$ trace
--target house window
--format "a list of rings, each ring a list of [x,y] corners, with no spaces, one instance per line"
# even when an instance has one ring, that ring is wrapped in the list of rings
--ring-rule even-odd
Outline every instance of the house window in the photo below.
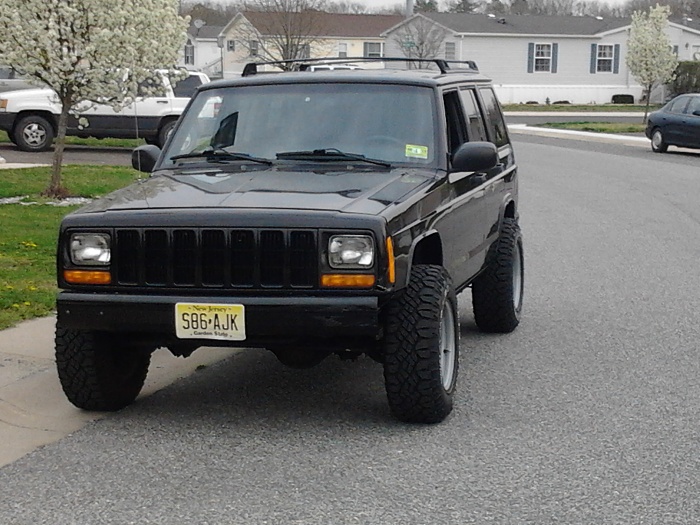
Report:
[[[184,49],[184,65],[194,65],[194,46],[191,40],[188,39]]]
[[[448,60],[455,60],[456,58],[456,46],[454,42],[446,42],[445,45],[445,59]]]
[[[254,40],[249,41],[249,46],[250,56],[258,56],[259,52],[259,42]]]
[[[226,47],[227,45],[227,51],[230,52],[235,52],[235,40],[227,40]]]
[[[534,70],[537,72],[550,72],[552,67],[552,44],[535,44],[535,53]]]
[[[382,43],[376,42],[364,42],[364,57],[371,58],[379,58],[383,56],[382,49]]]
[[[613,72],[614,45],[597,45],[597,53],[596,72]]]
[[[338,57],[341,58],[347,58],[348,54],[347,53],[347,43],[339,43],[338,46]]]

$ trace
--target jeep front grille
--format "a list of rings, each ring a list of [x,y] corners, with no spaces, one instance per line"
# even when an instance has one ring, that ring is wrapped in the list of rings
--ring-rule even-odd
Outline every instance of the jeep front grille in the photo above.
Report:
[[[318,287],[318,263],[317,234],[315,230],[261,229],[146,228],[142,229],[117,229],[113,255],[115,283],[123,286],[254,289],[259,288],[282,289]]]

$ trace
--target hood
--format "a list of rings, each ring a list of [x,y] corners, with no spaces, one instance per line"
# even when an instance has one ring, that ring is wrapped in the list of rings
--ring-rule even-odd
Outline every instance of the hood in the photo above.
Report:
[[[235,171],[204,169],[183,170],[163,172],[99,199],[82,208],[77,213],[90,213],[117,210],[163,210],[181,208],[206,208],[273,209],[333,211],[353,213],[379,214],[387,207],[435,179],[436,171],[424,169],[380,169],[345,165],[343,170],[326,166],[320,169],[287,169],[280,167],[265,169],[244,169],[244,165]]]
[[[56,93],[50,88],[32,88],[28,89],[24,89],[15,91],[8,91],[0,94],[0,98],[4,99],[21,100],[53,99],[57,97]]]

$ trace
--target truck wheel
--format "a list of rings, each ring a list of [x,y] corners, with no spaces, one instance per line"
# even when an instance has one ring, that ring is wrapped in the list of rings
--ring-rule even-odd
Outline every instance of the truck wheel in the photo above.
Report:
[[[162,149],[173,130],[176,124],[176,120],[169,120],[164,123],[160,129],[158,135],[158,140],[157,145]]]
[[[653,151],[659,153],[665,153],[668,149],[668,145],[669,144],[665,143],[662,131],[658,128],[655,128],[652,133],[651,142],[651,147]]]
[[[20,150],[31,152],[37,152],[49,150],[54,140],[54,131],[52,125],[44,118],[37,115],[29,115],[19,120],[13,130],[14,141]]]
[[[452,410],[459,360],[459,326],[456,295],[449,275],[441,266],[417,265],[412,270],[409,285],[387,304],[384,345],[384,376],[388,402],[393,415],[401,421],[417,423],[438,423],[445,419]]]
[[[472,284],[472,297],[473,309],[476,323],[480,330],[487,332],[500,333],[507,333],[512,331],[519,325],[522,309],[524,274],[524,262],[520,227],[515,219],[506,218],[499,238],[490,249],[488,267],[483,271]]]
[[[116,411],[130,404],[135,400],[144,384],[150,362],[151,351],[143,348],[124,347],[105,334],[85,330],[67,329],[58,322],[56,326],[55,343],[56,362],[61,386],[69,401],[79,408],[96,411]]]

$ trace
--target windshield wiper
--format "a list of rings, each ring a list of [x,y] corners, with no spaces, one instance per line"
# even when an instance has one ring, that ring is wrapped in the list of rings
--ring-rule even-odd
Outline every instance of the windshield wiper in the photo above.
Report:
[[[277,159],[308,160],[338,161],[341,160],[353,160],[368,163],[385,167],[392,167],[391,163],[376,159],[369,158],[359,154],[344,152],[335,148],[326,148],[313,150],[299,151],[281,152],[276,154]]]
[[[188,159],[197,158],[205,158],[208,160],[246,160],[267,165],[271,165],[273,164],[271,160],[252,156],[246,153],[232,152],[222,148],[208,148],[200,152],[193,152],[177,155],[170,157],[170,160]]]

